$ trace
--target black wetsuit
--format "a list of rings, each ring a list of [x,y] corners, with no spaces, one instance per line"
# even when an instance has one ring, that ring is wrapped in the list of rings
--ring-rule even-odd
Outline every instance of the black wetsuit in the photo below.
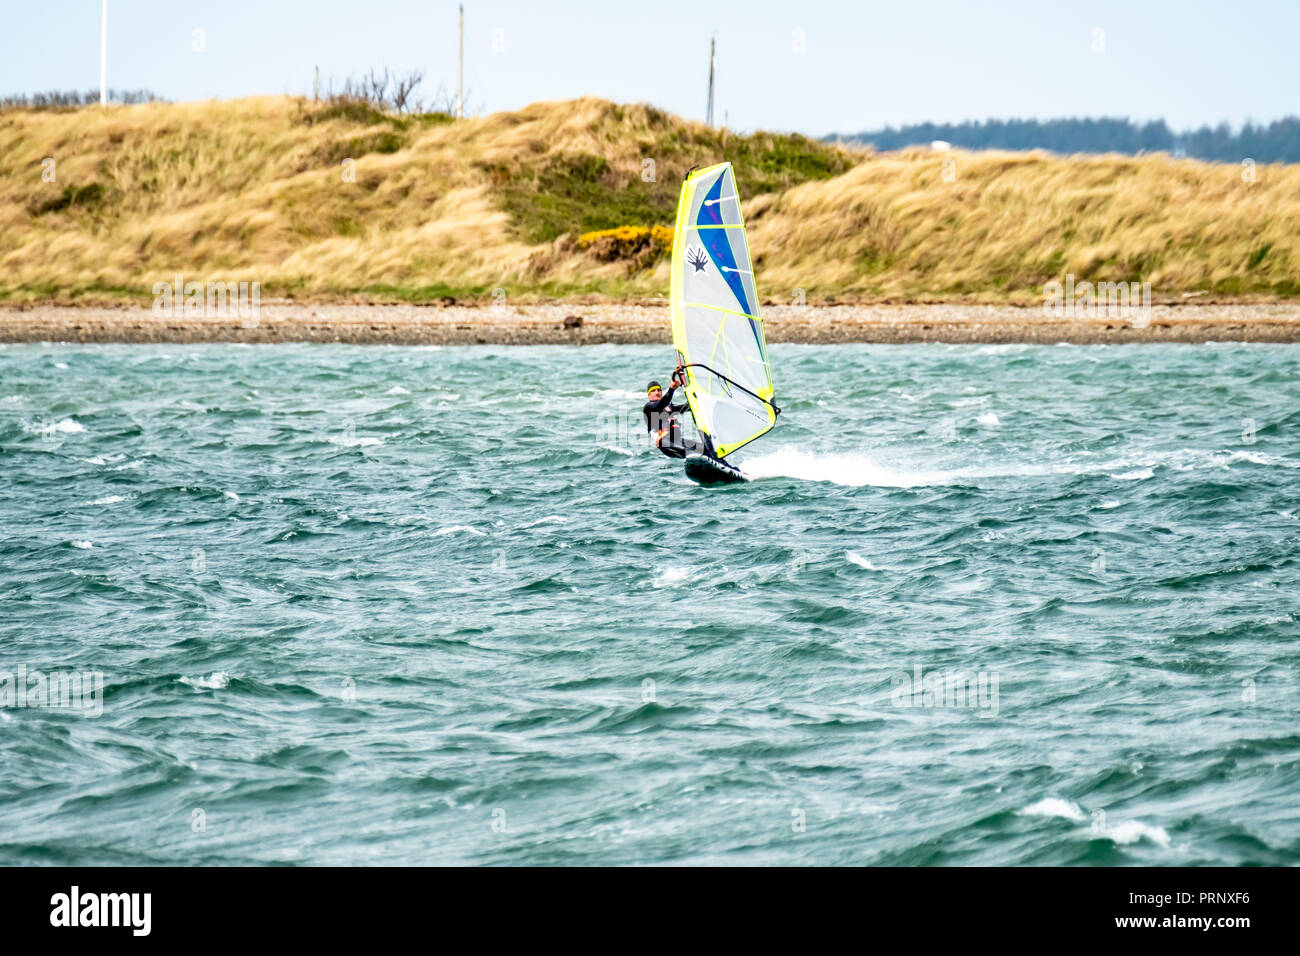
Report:
[[[674,405],[670,402],[677,386],[671,386],[658,401],[647,401],[643,407],[643,413],[648,432],[653,436],[660,451],[668,457],[683,458],[692,453],[712,454],[711,445],[703,434],[699,443],[684,439],[678,416],[689,409],[687,404]]]

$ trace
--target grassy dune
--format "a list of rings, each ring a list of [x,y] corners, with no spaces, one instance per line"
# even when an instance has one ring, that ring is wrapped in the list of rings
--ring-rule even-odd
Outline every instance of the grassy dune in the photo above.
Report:
[[[1243,182],[1242,167],[1171,158],[1167,155],[1058,157],[1040,153],[943,153],[914,149],[874,156],[829,182],[797,187],[781,195],[757,197],[745,210],[758,263],[769,290],[801,285],[831,294],[839,291],[915,299],[967,297],[1041,300],[1043,284],[1070,274],[1091,282],[1150,281],[1154,297],[1168,299],[1200,291],[1222,296],[1300,294],[1300,165],[1257,166],[1254,182]],[[944,162],[951,162],[951,182],[944,180]]]
[[[621,106],[593,99],[544,104],[456,123],[439,116],[390,116],[361,105],[331,106],[278,97],[48,112],[20,109],[0,111],[0,301],[149,299],[151,285],[179,273],[201,281],[259,281],[264,295],[313,300],[393,300],[488,299],[502,288],[512,301],[578,295],[630,298],[667,294],[668,276],[661,237],[644,243],[583,239],[584,234],[622,227],[671,226],[680,179],[689,167],[729,159],[736,163],[763,295],[783,302],[801,287],[810,302],[868,299],[1037,301],[1044,283],[1073,272],[1081,281],[1150,281],[1158,300],[1202,290],[1219,296],[1300,294],[1300,166],[1259,166],[1253,183],[1243,182],[1242,169],[1162,156],[1065,158],[1036,154],[902,152],[875,155],[781,134],[736,135],[705,128],[646,106]],[[55,182],[41,180],[44,159],[54,159]],[[345,181],[345,160],[355,160],[353,181]]]

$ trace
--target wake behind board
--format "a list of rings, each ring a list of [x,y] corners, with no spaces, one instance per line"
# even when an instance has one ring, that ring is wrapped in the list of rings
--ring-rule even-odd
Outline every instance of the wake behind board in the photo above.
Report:
[[[724,461],[717,460],[704,455],[692,454],[685,457],[685,473],[688,478],[702,485],[743,482],[751,480],[737,468]]]
[[[686,476],[704,485],[748,480],[740,470],[724,460],[729,454],[767,433],[775,425],[780,409],[773,403],[774,389],[737,184],[730,162],[688,172],[680,196],[673,242],[670,300],[674,346],[686,378],[684,391],[696,427],[714,456],[690,455],[685,460]]]

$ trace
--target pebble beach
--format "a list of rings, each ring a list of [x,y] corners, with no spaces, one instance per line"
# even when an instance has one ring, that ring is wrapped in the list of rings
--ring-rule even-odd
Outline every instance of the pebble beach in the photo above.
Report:
[[[168,343],[235,342],[254,343],[321,342],[406,345],[668,344],[671,340],[667,303],[577,305],[562,303],[514,306],[313,304],[264,301],[255,317],[218,318],[158,316],[149,307],[15,306],[0,308],[0,342]],[[1153,305],[1148,312],[1124,318],[1046,315],[1041,307],[948,304],[769,306],[762,309],[767,338],[770,343],[830,344],[851,343],[1085,344],[1230,341],[1300,342],[1300,305],[1291,303]]]

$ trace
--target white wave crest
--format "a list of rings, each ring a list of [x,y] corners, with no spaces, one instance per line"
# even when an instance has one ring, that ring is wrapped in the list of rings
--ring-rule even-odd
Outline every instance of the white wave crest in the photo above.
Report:
[[[521,524],[520,529],[526,529],[546,524],[561,524],[566,523],[568,519],[563,516],[553,514],[522,525]]]
[[[1076,822],[1081,822],[1087,819],[1086,815],[1077,803],[1060,798],[1050,797],[1038,801],[1019,811],[1020,815],[1031,816],[1038,816],[1067,819]]]
[[[228,686],[230,679],[230,675],[222,671],[218,671],[206,676],[194,677],[182,676],[179,681],[195,689],[222,689]]]
[[[32,434],[77,434],[86,432],[86,428],[78,422],[70,418],[66,418],[56,422],[41,422],[23,423],[23,430]]]
[[[686,580],[692,573],[694,569],[687,567],[675,567],[666,569],[652,579],[652,587],[659,588],[674,585]]]
[[[1118,844],[1128,845],[1146,839],[1162,847],[1168,847],[1172,844],[1169,835],[1162,827],[1152,825],[1136,820],[1130,820],[1111,825],[1105,824],[1105,814],[1097,813],[1089,832],[1094,836],[1108,839]],[[1020,815],[1065,819],[1078,824],[1089,819],[1078,803],[1061,798],[1047,797],[1019,811]]]
[[[950,469],[937,469],[904,461],[889,465],[864,453],[814,453],[789,445],[740,461],[740,467],[751,478],[783,477],[811,481],[823,481],[845,486],[869,486],[907,488],[1003,478],[1029,478],[1077,475],[1107,475],[1115,480],[1134,481],[1153,478],[1155,466],[1180,467],[1184,470],[1223,467],[1223,459],[1192,450],[1102,461],[1061,460],[1038,462],[995,461]]]
[[[105,505],[117,503],[126,500],[124,496],[118,495],[110,495],[92,501],[87,504],[92,505]]]
[[[345,435],[343,436],[334,436],[328,439],[330,443],[343,447],[367,447],[380,445],[384,444],[381,439],[374,437],[358,437]]]
[[[442,536],[460,533],[467,533],[473,535],[487,537],[486,533],[467,525],[457,525],[440,528],[432,534],[435,536]]]
[[[752,478],[786,477],[810,481],[825,481],[840,485],[855,487],[868,485],[906,488],[921,485],[944,483],[952,477],[952,473],[933,471],[912,472],[881,466],[865,455],[855,454],[814,454],[787,446],[770,453],[745,460],[742,465],[744,472]]]
[[[1168,833],[1162,827],[1150,825],[1136,820],[1130,820],[1108,827],[1104,827],[1097,831],[1099,835],[1109,839],[1118,844],[1133,844],[1144,838],[1163,847],[1169,847],[1171,843]]]

